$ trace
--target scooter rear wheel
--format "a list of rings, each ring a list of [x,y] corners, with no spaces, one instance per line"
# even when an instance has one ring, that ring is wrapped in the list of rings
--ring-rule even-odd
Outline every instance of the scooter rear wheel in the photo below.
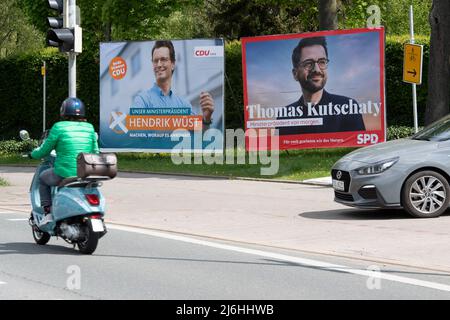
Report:
[[[98,244],[99,238],[99,237],[98,233],[94,232],[92,226],[91,221],[87,220],[84,227],[85,227],[86,238],[82,241],[77,243],[80,252],[84,254],[92,254],[96,249]]]
[[[50,234],[47,233],[42,231],[36,226],[32,226],[32,231],[33,237],[35,241],[38,245],[43,245],[47,244],[51,237]]]

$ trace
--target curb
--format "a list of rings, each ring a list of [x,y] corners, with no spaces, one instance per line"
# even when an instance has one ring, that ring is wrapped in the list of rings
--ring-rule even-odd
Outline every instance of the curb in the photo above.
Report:
[[[119,169],[118,173],[134,173],[138,174],[159,175],[176,176],[189,177],[193,177],[209,179],[232,180],[254,181],[261,182],[281,183],[290,184],[296,184],[317,186],[326,187],[332,187],[331,183],[320,181],[315,181],[315,179],[311,179],[300,181],[289,180],[269,179],[260,178],[244,177],[226,176],[212,175],[208,175],[185,173],[157,172],[151,171],[145,171],[123,170]],[[23,165],[7,164],[5,165],[1,164],[0,167],[26,167],[24,168],[36,167],[36,165]],[[323,179],[322,177],[318,179]]]
[[[261,182],[283,183],[290,184],[295,184],[312,185],[326,187],[332,187],[331,183],[316,181],[313,179],[301,181],[271,179],[244,177],[227,176],[209,175],[196,174],[184,173],[171,173],[165,172],[143,171],[120,170],[119,172],[128,173],[146,174],[153,175],[163,175],[176,176],[195,177],[209,179],[232,180],[256,181]]]

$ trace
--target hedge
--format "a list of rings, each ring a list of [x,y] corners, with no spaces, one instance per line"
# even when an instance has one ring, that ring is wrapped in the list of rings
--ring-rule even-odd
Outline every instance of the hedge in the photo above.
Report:
[[[38,146],[39,142],[38,140],[19,141],[14,139],[9,140],[0,140],[0,155],[14,155],[23,153],[27,153],[34,148]],[[394,125],[387,128],[387,140],[392,140],[397,139],[404,138],[414,135],[415,131],[413,127],[401,126],[396,126]]]
[[[42,81],[41,70],[42,60],[47,62],[47,115],[46,128],[50,127],[58,119],[60,103],[64,100],[68,91],[67,76],[67,58],[53,50],[47,49],[41,52],[10,57],[0,60],[0,106],[2,113],[0,120],[0,140],[16,138],[20,129],[26,128],[33,137],[39,137],[42,130]],[[413,126],[411,85],[402,82],[402,72],[403,44],[408,42],[408,37],[388,37],[386,41],[386,88],[387,122],[388,126],[392,125]],[[234,41],[226,44],[225,81],[225,122],[227,128],[242,128],[244,124],[241,52],[241,46],[239,41]],[[83,99],[87,107],[87,115],[98,131],[99,115],[99,53],[85,52],[78,57],[77,64],[78,86],[77,92],[79,97]],[[416,43],[424,44],[423,84],[417,87],[419,124],[423,122],[427,91],[427,71],[429,52],[429,41],[427,37],[416,37]]]
[[[32,137],[39,138],[42,132],[43,86],[41,67],[45,59],[47,70],[46,85],[47,89],[46,108],[46,128],[48,128],[59,119],[59,108],[62,102],[66,97],[68,90],[67,70],[68,62],[66,57],[51,50],[45,50],[41,52],[15,56],[0,60],[0,72],[3,76],[0,80],[0,110],[2,110],[2,116],[0,120],[0,140],[17,138],[20,129],[27,129]],[[98,123],[98,111],[99,97],[98,74],[99,64],[92,54],[88,53],[79,57],[77,61],[78,91],[78,96],[82,97],[87,107],[87,114],[94,124]]]
[[[39,145],[37,140],[20,141],[14,140],[3,140],[1,141],[0,142],[0,155],[24,154],[28,153]]]

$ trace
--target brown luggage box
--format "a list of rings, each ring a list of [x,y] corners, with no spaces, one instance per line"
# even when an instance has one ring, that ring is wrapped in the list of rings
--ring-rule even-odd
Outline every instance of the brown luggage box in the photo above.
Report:
[[[80,153],[77,157],[77,176],[83,179],[89,177],[108,177],[112,179],[116,176],[117,172],[117,156],[113,153],[102,153],[98,154],[86,153]]]

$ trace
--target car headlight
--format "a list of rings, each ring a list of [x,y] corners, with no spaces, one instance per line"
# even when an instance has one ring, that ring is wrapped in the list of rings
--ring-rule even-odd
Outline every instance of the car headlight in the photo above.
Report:
[[[399,157],[389,159],[378,162],[374,164],[369,165],[359,168],[355,170],[359,175],[365,175],[378,174],[383,172],[392,167],[399,159]]]

